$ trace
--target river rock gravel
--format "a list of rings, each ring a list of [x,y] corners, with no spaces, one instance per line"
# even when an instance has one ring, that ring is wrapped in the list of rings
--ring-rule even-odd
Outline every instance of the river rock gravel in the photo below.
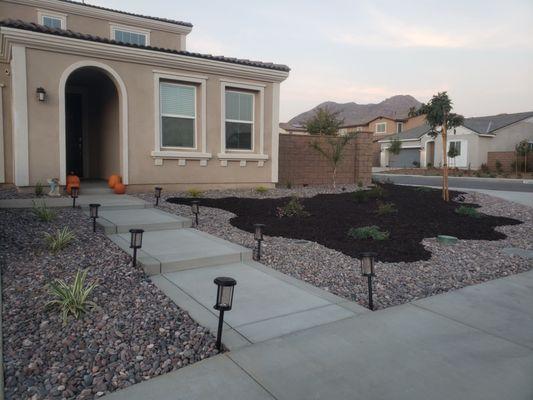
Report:
[[[91,399],[188,365],[216,354],[214,337],[156,288],[140,269],[131,266],[131,257],[122,251],[101,232],[93,233],[90,221],[77,209],[58,209],[56,219],[50,223],[39,222],[30,210],[16,210],[2,209],[0,213],[0,262],[2,270],[3,327],[5,394],[7,399]],[[70,282],[79,268],[88,270],[88,281],[99,284],[90,297],[98,306],[79,320],[70,319],[65,327],[57,310],[43,307],[51,298],[46,289],[47,284],[58,277]],[[46,248],[43,237],[44,232],[52,233],[67,225],[77,237],[66,249],[54,255]]]
[[[459,240],[458,245],[448,246],[438,244],[435,238],[424,238],[421,244],[432,253],[430,260],[411,262],[386,263],[377,262],[374,283],[374,305],[376,309],[382,309],[467,286],[529,270],[533,267],[533,261],[505,254],[502,250],[510,246],[533,250],[533,209],[486,195],[475,193],[464,195],[464,202],[480,204],[480,212],[490,215],[508,217],[520,220],[523,224],[495,227],[496,231],[506,234],[506,239],[496,241],[474,240]],[[261,262],[269,267],[367,307],[367,281],[361,277],[358,260],[314,242],[266,236],[264,241]],[[201,207],[199,229],[230,241],[251,248],[255,247],[252,235],[231,225],[230,220],[236,215],[220,209]],[[308,197],[323,193],[331,193],[356,190],[356,186],[342,186],[334,190],[330,187],[308,187],[292,189],[272,189],[265,193],[259,193],[255,190],[226,190],[205,192],[200,195],[208,198],[238,197],[267,198],[292,196]],[[190,207],[162,201],[160,208],[182,216],[191,217]],[[164,193],[164,198],[187,197],[187,192]],[[153,193],[142,193],[137,195],[148,201],[153,201]]]

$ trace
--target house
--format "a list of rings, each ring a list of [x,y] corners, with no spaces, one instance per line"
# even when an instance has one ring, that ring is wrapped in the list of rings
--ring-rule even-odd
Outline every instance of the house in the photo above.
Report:
[[[511,114],[502,114],[490,116],[466,118],[463,125],[449,132],[446,153],[453,145],[457,150],[459,154],[453,159],[448,158],[448,165],[452,167],[478,169],[484,164],[494,169],[498,160],[504,170],[511,170],[511,164],[516,160],[515,147],[522,140],[529,140],[533,149],[533,112],[524,112]],[[418,164],[424,167],[432,165],[441,167],[443,158],[442,145],[442,140],[440,135],[435,138],[430,135],[430,126],[425,123],[419,126],[388,137],[379,141],[381,148],[381,166],[405,168]],[[395,138],[400,140],[402,145],[399,154],[391,154],[388,149]]]
[[[86,179],[105,179],[112,174],[119,174],[131,189],[141,189],[160,184],[170,187],[244,187],[258,185],[272,186],[278,181],[279,86],[288,76],[289,68],[284,65],[194,53],[186,50],[187,36],[193,28],[190,23],[134,14],[68,0],[1,0],[0,5],[0,35],[1,45],[0,107],[0,182],[13,183],[18,186],[32,186],[56,176],[64,186],[69,170]]]

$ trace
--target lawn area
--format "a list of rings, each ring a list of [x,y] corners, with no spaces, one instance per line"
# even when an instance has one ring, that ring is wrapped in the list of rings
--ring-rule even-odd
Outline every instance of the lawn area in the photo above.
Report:
[[[505,235],[494,230],[496,226],[521,224],[515,219],[480,214],[469,216],[458,213],[457,209],[462,205],[464,209],[480,207],[456,202],[445,203],[441,199],[441,191],[432,189],[422,190],[405,186],[381,185],[378,190],[323,194],[298,200],[304,215],[286,216],[280,217],[278,213],[292,201],[290,197],[261,199],[255,198],[230,197],[217,199],[207,198],[199,199],[201,206],[223,209],[237,215],[229,220],[232,225],[247,232],[253,232],[253,225],[258,222],[266,225],[264,232],[268,235],[315,242],[353,257],[357,257],[360,252],[373,251],[378,254],[378,260],[385,262],[410,262],[430,259],[431,253],[422,245],[422,240],[440,235],[450,235],[466,240],[504,240]],[[380,240],[357,237],[353,237],[354,229],[372,227],[389,237]],[[190,204],[192,198],[170,198],[169,202],[179,204]],[[451,193],[451,197],[457,197],[460,193]]]

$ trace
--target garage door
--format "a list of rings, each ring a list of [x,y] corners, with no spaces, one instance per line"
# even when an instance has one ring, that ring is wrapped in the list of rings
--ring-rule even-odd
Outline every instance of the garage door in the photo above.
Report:
[[[405,168],[414,167],[413,162],[420,162],[420,151],[417,147],[412,149],[402,149],[399,154],[393,154],[389,153],[389,167],[401,168]]]

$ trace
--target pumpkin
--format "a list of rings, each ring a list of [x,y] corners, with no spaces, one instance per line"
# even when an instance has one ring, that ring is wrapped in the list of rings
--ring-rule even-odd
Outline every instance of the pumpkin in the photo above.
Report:
[[[71,188],[74,187],[78,187],[79,190],[80,185],[75,183],[68,183],[66,187],[66,190],[69,195],[71,192]]]
[[[67,186],[70,185],[75,185],[79,186],[80,184],[80,179],[75,173],[71,171],[67,176],[66,180]]]
[[[110,188],[114,188],[117,183],[121,183],[121,177],[118,175],[116,175],[114,174],[110,176],[108,180],[108,185]]]
[[[114,189],[114,193],[117,194],[125,194],[126,190],[126,186],[123,183],[119,182],[115,184]]]

